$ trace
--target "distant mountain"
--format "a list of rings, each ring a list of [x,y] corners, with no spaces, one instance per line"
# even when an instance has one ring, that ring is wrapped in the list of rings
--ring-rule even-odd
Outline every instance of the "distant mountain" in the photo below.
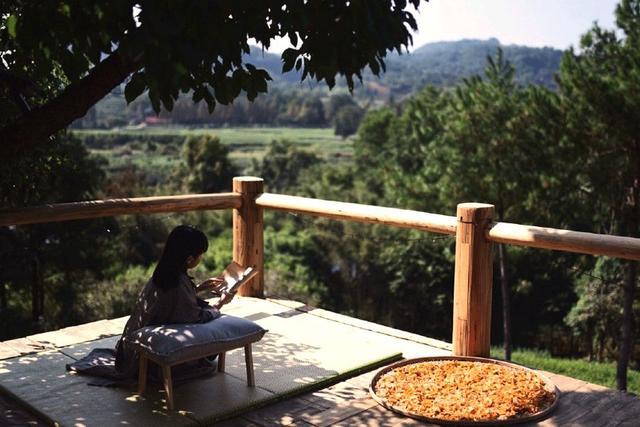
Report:
[[[563,52],[552,48],[535,48],[524,46],[502,45],[496,38],[485,40],[465,40],[424,44],[409,54],[390,53],[386,59],[387,71],[378,78],[368,71],[363,72],[363,85],[357,84],[353,94],[361,105],[378,105],[404,99],[428,85],[444,87],[456,85],[464,78],[483,74],[487,57],[495,55],[498,48],[502,48],[505,58],[515,66],[515,80],[519,85],[540,84],[551,88],[555,87],[553,76],[558,70]],[[275,103],[284,115],[299,114],[286,105],[293,100],[301,104],[313,98],[327,98],[330,94],[325,84],[308,81],[300,82],[300,72],[291,71],[283,74],[280,55],[266,52],[258,47],[252,47],[250,54],[244,56],[244,61],[267,70],[273,79],[269,84],[270,93],[260,96],[256,102]],[[108,127],[130,123],[138,123],[149,115],[153,115],[148,101],[142,97],[127,107],[123,97],[122,88],[118,88],[95,106],[84,119],[78,121],[74,126],[85,127]],[[234,108],[218,106],[220,116],[215,123],[226,120],[223,111],[230,112]],[[273,117],[268,115],[254,123],[269,124]],[[337,79],[338,89],[347,87],[343,79]],[[178,122],[183,122],[174,115],[167,115]],[[285,117],[277,116],[286,123]],[[290,119],[295,124],[297,119]],[[232,124],[233,120],[225,123]]]
[[[425,44],[408,55],[398,56],[392,59],[408,66],[414,70],[421,70],[423,78],[429,76],[440,76],[446,80],[433,82],[436,84],[454,83],[465,77],[482,73],[486,65],[486,56],[495,56],[498,48],[502,48],[505,57],[514,67],[516,72],[515,77],[517,84],[539,84],[554,88],[553,76],[558,70],[563,51],[551,48],[536,48],[514,45],[502,45],[496,38],[486,40],[463,40],[451,42],[441,42]]]
[[[515,78],[516,82],[521,85],[538,84],[551,88],[555,87],[553,76],[558,70],[563,51],[551,48],[537,48],[514,45],[502,45],[495,37],[487,40],[468,39],[457,41],[428,43],[416,49],[412,53],[400,55],[393,53],[386,58],[387,71],[378,78],[369,72],[364,72],[364,88],[356,89],[356,95],[370,97],[390,95],[403,97],[419,90],[426,85],[451,86],[472,75],[483,75],[487,56],[495,56],[498,48],[502,48],[505,57],[516,69]],[[273,85],[296,83],[299,88],[300,72],[281,73],[282,64],[279,55],[265,52],[255,46],[250,55],[245,55],[245,60],[259,67],[266,68],[274,79]]]

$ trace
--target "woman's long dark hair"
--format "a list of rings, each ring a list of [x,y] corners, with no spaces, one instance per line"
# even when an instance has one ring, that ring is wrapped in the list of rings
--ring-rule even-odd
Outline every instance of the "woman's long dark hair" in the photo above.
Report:
[[[162,289],[170,289],[178,285],[180,275],[186,273],[186,263],[189,256],[196,257],[205,252],[208,248],[208,242],[207,238],[203,232],[191,226],[185,225],[181,225],[174,228],[169,235],[165,244],[162,255],[155,269],[152,277],[155,285]]]

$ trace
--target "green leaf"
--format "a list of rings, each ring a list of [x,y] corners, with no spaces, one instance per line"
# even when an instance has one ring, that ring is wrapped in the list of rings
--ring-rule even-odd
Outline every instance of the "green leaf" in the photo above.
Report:
[[[6,24],[9,35],[13,38],[17,37],[16,36],[16,32],[17,18],[15,15],[10,15],[7,19]]]
[[[200,102],[204,97],[205,88],[201,86],[199,86],[194,90],[192,98],[193,102],[196,103]]]
[[[256,90],[259,92],[266,93],[268,89],[267,81],[261,78],[257,78],[255,82]]]
[[[146,88],[146,83],[142,74],[143,73],[135,73],[127,84],[124,92],[127,103],[130,103],[143,93]]]
[[[174,103],[173,98],[169,95],[164,95],[166,96],[162,96],[161,99],[162,103],[167,111],[172,111]]]
[[[159,96],[157,92],[158,91],[150,90],[148,95],[153,109],[156,114],[159,114],[161,110],[161,105]]]
[[[206,100],[209,114],[212,114],[214,112],[216,104],[216,101],[211,97],[212,98],[207,98]]]
[[[290,71],[294,67],[295,61],[299,53],[294,49],[288,48],[281,54],[283,64],[282,71],[284,73]]]
[[[380,69],[379,65],[375,59],[369,62],[369,66],[373,74],[377,76],[378,74],[379,76]]]
[[[297,34],[293,31],[292,31],[288,33],[288,34],[290,41],[290,42],[294,47],[298,45],[298,39]]]

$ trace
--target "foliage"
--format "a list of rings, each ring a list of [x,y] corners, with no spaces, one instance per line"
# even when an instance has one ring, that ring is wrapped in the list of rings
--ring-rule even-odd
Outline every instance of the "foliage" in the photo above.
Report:
[[[318,96],[306,96],[301,103],[289,105],[288,108],[287,114],[291,121],[289,124],[292,124],[300,126],[314,126],[325,125],[324,108],[322,102]]]
[[[200,228],[204,230],[209,237],[209,249],[205,254],[203,263],[201,263],[200,270],[194,273],[202,279],[209,278],[213,274],[219,274],[229,263],[232,258],[232,229],[230,226],[230,221],[225,221],[224,225],[226,225],[223,230],[216,227],[206,226],[199,222]]]
[[[565,320],[568,325],[572,327],[577,337],[587,345],[585,350],[591,360],[597,359],[600,363],[614,356],[613,350],[616,349],[620,333],[619,326],[622,320],[620,307],[622,307],[622,272],[621,264],[618,260],[604,259],[599,259],[591,272],[587,275],[582,276],[576,283],[576,292],[579,296],[578,300],[568,313]]]
[[[582,37],[580,55],[569,50],[563,59],[559,81],[565,103],[567,126],[575,145],[581,148],[579,159],[584,170],[589,207],[593,213],[593,221],[601,226],[602,231],[640,238],[640,141],[637,136],[640,131],[640,98],[636,95],[640,88],[640,3],[636,0],[622,0],[616,9],[617,30],[604,30],[596,25]],[[638,280],[637,262],[629,261],[625,264],[622,326],[619,345],[618,388],[626,390],[626,369],[631,354],[635,326],[633,308]]]
[[[332,123],[337,113],[343,108],[347,106],[356,106],[358,105],[354,98],[354,96],[346,93],[336,93],[331,96],[328,101],[325,110],[326,119],[328,123]]]
[[[27,156],[22,156],[4,164],[0,171],[0,204],[4,207],[21,207],[56,202],[68,202],[88,199],[101,186],[104,175],[101,170],[102,160],[90,157],[86,149],[78,140],[67,134],[62,133],[55,138],[55,142],[46,147],[39,148]]]
[[[330,94],[325,87],[318,84],[299,85],[301,71],[292,70],[287,73],[281,73],[282,63],[280,57],[253,46],[249,55],[243,55],[243,61],[264,68],[274,80],[269,83],[269,92],[250,102],[245,98],[238,98],[228,105],[218,105],[213,113],[209,113],[206,103],[194,104],[190,98],[190,93],[180,96],[175,102],[171,113],[163,109],[159,116],[175,124],[192,125],[238,126],[257,125],[272,126],[276,125],[309,126],[309,121],[299,120],[298,116],[303,103],[308,99],[320,99],[323,103],[325,118],[321,122],[314,120],[319,126],[331,126],[338,110],[345,105],[365,105],[373,100],[376,104],[387,103],[394,99],[403,99],[420,91],[427,85],[442,87],[451,87],[474,75],[482,73],[486,55],[493,55],[499,47],[503,50],[504,56],[514,67],[514,81],[518,86],[541,85],[550,88],[556,88],[553,76],[558,70],[562,55],[561,51],[548,48],[541,49],[522,46],[502,45],[494,39],[484,41],[478,40],[432,43],[422,46],[408,55],[391,55],[388,60],[386,72],[377,77],[365,71],[362,85],[356,85],[352,95],[348,93],[344,79],[336,79],[336,88]],[[100,128],[108,129],[129,124],[144,123],[146,118],[154,113],[149,98],[140,97],[127,106],[121,87],[116,87],[112,92],[90,109],[86,116],[74,123],[74,127],[93,129]]]
[[[486,40],[478,40],[468,39],[451,42],[439,42],[427,44],[417,49],[403,61],[399,58],[390,59],[389,68],[394,70],[400,83],[403,75],[412,75],[411,80],[405,78],[405,84],[413,85],[414,90],[426,85],[451,86],[461,83],[462,79],[481,74],[486,57],[492,55],[500,48],[503,52],[507,61],[514,65],[515,70],[514,79],[518,86],[536,85],[555,88],[554,75],[558,68],[562,55],[561,51],[550,48],[533,48],[525,46],[509,45],[504,45],[494,38]]]
[[[267,49],[275,37],[287,37],[293,46],[282,52],[283,71],[300,70],[302,81],[307,77],[334,87],[336,76],[343,76],[350,91],[354,86],[354,78],[360,79],[366,66],[377,76],[385,67],[384,59],[389,51],[406,49],[412,40],[410,31],[418,29],[408,6],[418,7],[420,0],[384,0],[373,4],[364,0],[332,0],[324,4],[286,0],[251,3],[229,1],[205,2],[194,0],[186,2],[113,0],[99,5],[61,0],[41,4],[11,0],[2,4],[0,32],[1,58],[13,81],[44,81],[52,69],[59,77],[51,85],[43,86],[44,97],[31,97],[30,102],[43,105],[35,110],[12,108],[8,126],[0,131],[5,144],[2,148],[13,154],[21,144],[31,146],[44,143],[47,137],[84,115],[92,105],[126,79],[125,96],[129,103],[146,91],[154,111],[171,110],[180,94],[190,93],[194,102],[204,101],[211,113],[218,104],[227,105],[244,93],[249,101],[268,90],[269,73],[244,60],[250,52],[249,40],[253,39]],[[17,82],[9,87],[18,98],[24,94]],[[25,129],[32,125],[31,136]]]
[[[439,337],[447,337],[450,332],[451,302],[451,292],[452,268],[449,242],[429,239],[421,233],[353,223],[311,219],[297,218],[289,220],[302,233],[311,234],[315,248],[321,254],[308,263],[317,283],[321,284],[322,292],[315,291],[322,306],[369,320]],[[296,187],[286,192],[313,197],[370,204],[377,196],[369,192],[365,182],[349,165],[334,165],[322,164],[303,171]]]
[[[64,224],[57,223],[18,227],[0,227],[0,259],[12,261],[5,264],[0,272],[1,312],[12,311],[11,304],[19,304],[18,295],[30,295],[31,321],[16,328],[13,320],[19,321],[20,317],[9,319],[8,324],[13,326],[7,333],[14,334],[27,328],[41,329],[55,316],[56,306],[71,307],[82,287],[76,280],[87,271],[98,272],[106,268],[112,260],[105,253],[94,254],[95,245],[103,243],[102,239],[96,239],[89,243],[88,238],[104,227],[111,227],[114,222],[111,218],[92,222],[80,221]],[[37,149],[31,156],[22,156],[6,164],[0,173],[0,199],[5,207],[18,207],[57,202],[68,202],[94,198],[104,179],[104,175],[100,168],[100,161],[90,157],[87,151],[77,139],[63,134],[57,137],[54,143]],[[53,296],[63,287],[65,298],[58,303]],[[52,287],[50,277],[57,277],[61,288]],[[70,310],[62,310],[63,315],[67,315]]]
[[[320,159],[314,154],[296,148],[294,144],[286,140],[280,141],[274,140],[269,145],[261,163],[254,166],[255,174],[265,179],[266,191],[275,192],[279,192],[292,187],[297,183],[299,175],[307,168],[320,162]]]
[[[523,348],[518,348],[513,351],[513,361],[531,368],[536,369],[583,380],[590,383],[597,384],[610,388],[615,388],[615,376],[616,368],[614,363],[605,363],[595,362],[579,359],[558,358],[554,356],[547,351],[535,350]],[[636,394],[640,392],[640,372],[632,369],[629,373],[629,391]],[[499,358],[501,349],[495,348],[491,348],[491,356]]]
[[[228,158],[228,149],[221,144],[219,138],[208,135],[204,135],[199,137],[188,137],[185,141],[183,151],[184,163],[179,173],[182,177],[187,191],[198,193],[210,193],[226,191],[230,191],[231,182],[233,177],[238,174]]]
[[[558,227],[583,228],[590,222],[588,210],[575,208],[584,201],[582,164],[573,162],[577,152],[563,122],[563,105],[557,94],[541,88],[520,88],[513,83],[513,69],[499,54],[495,60],[489,59],[484,79],[477,77],[468,79],[453,92],[427,88],[407,103],[399,116],[388,108],[370,112],[364,119],[354,144],[355,159],[359,180],[365,181],[378,197],[391,205],[447,214],[453,212],[457,203],[467,200],[477,200],[495,204],[499,218],[512,222],[546,224]],[[562,320],[575,301],[573,289],[574,269],[589,269],[589,263],[575,256],[554,254],[526,249],[510,249],[511,261],[507,268],[513,293],[514,341],[521,344],[549,344],[561,352],[576,352],[567,342],[551,342],[546,338],[548,328],[562,328]],[[494,326],[493,337],[498,340],[502,338],[500,331]],[[500,310],[494,310],[493,319],[499,321],[502,317]]]
[[[112,278],[106,280],[94,282],[81,293],[72,308],[72,312],[77,313],[72,323],[90,322],[99,319],[110,319],[125,316],[131,313],[139,293],[151,276],[154,266],[145,267],[139,264],[134,264]]]
[[[159,126],[140,129],[131,129],[114,131],[92,130],[75,130],[74,135],[81,139],[93,154],[99,155],[108,162],[103,166],[107,176],[107,183],[104,191],[107,196],[119,197],[136,188],[137,195],[167,194],[176,191],[176,171],[181,168],[183,144],[187,137],[200,137],[207,135],[218,137],[229,152],[227,157],[239,174],[259,174],[259,166],[272,140],[286,140],[293,141],[298,150],[321,159],[330,158],[341,162],[350,160],[352,149],[351,141],[336,137],[331,129],[321,128],[250,127],[244,128],[198,129]]]
[[[312,230],[301,229],[294,221],[279,221],[276,214],[269,214],[267,217],[269,226],[265,228],[265,287],[268,295],[295,299],[314,305],[321,305],[326,296],[326,288],[318,275],[319,270],[326,272],[329,268],[326,258],[317,244]]]
[[[637,137],[640,131],[640,100],[636,95],[640,90],[640,42],[638,1],[623,0],[617,8],[617,26],[624,36],[620,39],[614,30],[605,30],[596,26],[583,36],[581,44],[582,51],[579,55],[570,50],[564,57],[559,78],[567,115],[567,123],[576,145],[580,146],[581,161],[589,183],[586,190],[591,194],[597,194],[597,208],[593,211],[603,216],[593,218],[600,226],[602,231],[633,236],[639,236],[640,196],[640,143]]]
[[[355,133],[358,129],[361,120],[364,113],[363,109],[356,105],[348,105],[340,108],[334,117],[335,134],[345,138]]]

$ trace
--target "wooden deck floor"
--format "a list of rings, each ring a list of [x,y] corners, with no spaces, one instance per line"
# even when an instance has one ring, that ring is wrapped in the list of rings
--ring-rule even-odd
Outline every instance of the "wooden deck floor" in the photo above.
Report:
[[[368,384],[375,373],[367,373],[319,391],[287,400],[217,424],[224,427],[239,426],[263,427],[280,425],[285,426],[424,426],[424,423],[397,415],[380,406],[368,394]],[[562,392],[558,407],[550,417],[542,421],[517,425],[528,427],[535,426],[640,426],[640,399],[633,395],[616,391],[575,379],[544,372],[559,388]]]
[[[238,426],[348,426],[409,426],[426,424],[411,419],[399,416],[381,407],[369,396],[368,387],[374,372],[369,372],[319,390],[294,397],[249,412],[237,417],[215,424],[223,427]],[[640,399],[635,396],[567,377],[544,372],[561,390],[559,406],[550,417],[543,421],[523,425],[560,426],[640,426]],[[15,340],[0,344],[0,359],[40,350],[48,345],[44,338],[55,338],[64,342],[82,342],[87,340],[87,333],[105,335],[117,333],[122,327],[123,319],[95,322],[91,326],[87,325]],[[442,346],[443,343],[322,310],[317,310],[291,301],[279,301],[298,310],[313,312],[328,320],[346,322],[360,325],[382,334],[400,337],[409,344],[423,345],[427,344]],[[0,395],[0,425],[46,425],[10,398]]]

